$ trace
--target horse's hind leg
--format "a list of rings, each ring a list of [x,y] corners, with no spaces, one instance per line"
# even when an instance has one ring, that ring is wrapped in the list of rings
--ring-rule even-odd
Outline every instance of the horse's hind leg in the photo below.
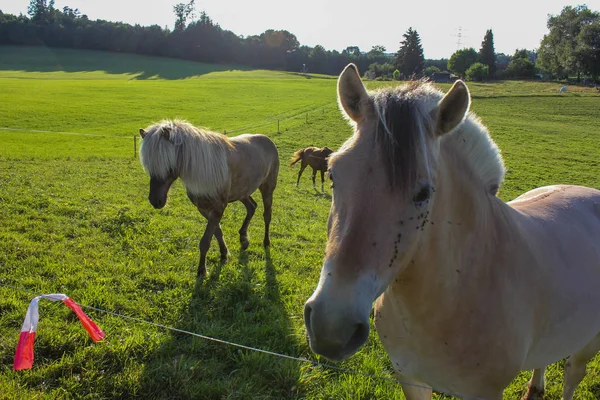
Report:
[[[307,166],[308,165],[303,162],[302,161],[298,175],[296,186],[297,188],[299,185],[300,179],[303,172]]]
[[[543,399],[545,391],[545,373],[546,367],[542,368],[533,370],[533,374],[528,386],[528,392],[523,396],[521,400],[538,400]]]
[[[246,250],[249,245],[249,241],[247,231],[250,221],[254,214],[257,207],[257,203],[249,195],[248,197],[240,200],[244,205],[246,207],[247,213],[242,225],[239,231],[240,237],[240,241],[242,250]]]
[[[572,400],[575,390],[585,375],[587,362],[595,356],[600,350],[600,333],[592,341],[581,350],[568,358],[565,364],[565,373],[563,395],[563,400]]]
[[[324,192],[324,176],[325,170],[321,169],[320,171],[321,177],[321,183],[322,181],[321,188],[323,194]]]

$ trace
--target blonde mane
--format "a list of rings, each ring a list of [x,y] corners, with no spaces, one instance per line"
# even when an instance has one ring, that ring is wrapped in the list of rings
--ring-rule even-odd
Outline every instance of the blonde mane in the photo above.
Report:
[[[492,139],[487,129],[482,123],[480,119],[474,113],[469,112],[468,116],[455,130],[442,138],[442,146],[446,144],[451,145],[454,151],[461,153],[471,166],[472,170],[484,185],[487,190],[494,194],[496,194],[503,180],[505,173],[505,168],[500,149]]]
[[[228,150],[232,148],[232,143],[225,135],[196,127],[184,120],[164,120],[148,127],[140,149],[140,157],[143,167],[151,176],[163,179],[174,173],[181,178],[190,194],[210,198],[216,198],[226,187],[230,179],[228,164]]]

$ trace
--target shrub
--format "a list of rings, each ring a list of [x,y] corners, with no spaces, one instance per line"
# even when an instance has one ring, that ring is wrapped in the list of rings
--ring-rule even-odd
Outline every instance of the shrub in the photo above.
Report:
[[[467,80],[472,81],[483,81],[488,77],[489,73],[489,68],[488,66],[478,62],[473,64],[468,68],[466,72],[466,76]]]
[[[519,79],[528,79],[533,77],[535,73],[535,67],[533,63],[529,59],[525,58],[513,58],[509,64],[507,68],[507,75],[512,78]]]
[[[425,76],[430,77],[435,73],[437,72],[441,72],[441,69],[435,66],[430,66],[425,69]]]
[[[393,79],[395,80],[399,80],[400,78],[400,72],[397,68],[395,71],[394,69],[393,75]]]

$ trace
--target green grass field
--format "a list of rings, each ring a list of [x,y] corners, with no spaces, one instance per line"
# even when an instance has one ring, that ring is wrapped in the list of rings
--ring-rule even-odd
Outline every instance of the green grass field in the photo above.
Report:
[[[302,318],[303,305],[317,284],[325,241],[330,196],[315,193],[306,171],[299,189],[294,186],[297,170],[286,167],[293,150],[309,145],[338,147],[352,132],[336,109],[335,79],[308,78],[292,74],[133,56],[56,49],[0,47],[0,284],[13,285],[37,293],[65,293],[82,304],[246,345],[318,361],[307,346]],[[0,286],[0,399],[52,398],[237,399],[403,399],[400,387],[394,383],[243,350],[96,311],[87,311],[107,334],[105,341],[93,344],[67,307],[42,301],[33,370],[16,372],[11,369],[19,332],[31,294]],[[227,264],[219,265],[218,247],[214,241],[209,254],[207,280],[195,281],[199,241],[205,226],[202,218],[187,199],[180,181],[172,187],[167,207],[155,211],[147,201],[149,180],[133,152],[133,139],[138,129],[162,118],[180,117],[219,131],[265,133],[278,145],[282,166],[275,196],[270,252],[261,246],[263,227],[260,209],[250,226],[251,244],[247,252],[240,252],[237,232],[246,212],[241,204],[229,205],[222,224],[231,255]],[[572,182],[600,188],[599,168],[600,152],[600,96],[588,90],[572,88],[568,94],[556,95],[560,84],[508,82],[469,85],[474,96],[472,107],[484,121],[503,152],[509,172],[499,194],[505,201],[539,185]],[[391,366],[374,332],[361,352],[339,366],[383,377],[392,377]],[[600,360],[599,356],[588,366],[588,374],[575,396],[579,399],[600,399]],[[563,362],[550,366],[547,377],[548,399],[560,399]],[[506,391],[505,399],[516,399],[523,395],[530,372],[522,373]],[[368,82],[372,88],[392,82]]]

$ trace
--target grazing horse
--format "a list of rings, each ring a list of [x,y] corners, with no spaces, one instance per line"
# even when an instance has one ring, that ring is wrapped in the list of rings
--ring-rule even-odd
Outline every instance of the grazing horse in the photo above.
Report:
[[[445,95],[429,84],[417,82],[398,88],[367,92],[354,65],[348,65],[338,79],[338,99],[344,114],[354,127],[354,134],[330,157],[329,170],[334,189],[328,224],[328,239],[318,287],[305,304],[304,317],[311,350],[333,361],[345,360],[356,352],[369,337],[369,315],[374,301],[375,328],[392,364],[408,400],[431,400],[431,387],[470,398],[501,400],[505,388],[521,370],[534,369],[526,399],[538,399],[544,391],[544,367],[567,356],[563,399],[568,400],[585,374],[586,364],[600,348],[600,190],[571,185],[560,185],[537,188],[506,204],[495,195],[505,172],[500,152],[479,119],[469,111],[471,96],[464,82],[458,80]]]
[[[298,187],[302,173],[307,166],[311,166],[313,171],[312,176],[313,187],[316,191],[316,172],[320,170],[322,183],[321,188],[324,193],[324,174],[328,167],[327,162],[328,157],[334,152],[326,146],[322,149],[310,146],[299,150],[294,153],[291,159],[290,167],[292,167],[299,161],[301,161],[301,165],[297,180],[296,187]]]
[[[143,140],[140,150],[141,163],[150,176],[149,201],[157,210],[165,206],[170,185],[180,176],[187,190],[188,198],[208,221],[205,231],[200,241],[200,258],[197,276],[206,275],[206,256],[213,234],[218,241],[222,261],[226,260],[228,252],[220,225],[220,221],[228,202],[241,201],[248,212],[239,231],[242,250],[249,246],[247,230],[250,221],[257,207],[257,203],[250,195],[259,189],[263,198],[265,230],[263,245],[270,246],[269,229],[271,219],[273,192],[276,188],[279,165],[278,151],[273,142],[266,136],[246,134],[231,138],[219,133],[198,128],[182,120],[166,120],[139,131]]]

